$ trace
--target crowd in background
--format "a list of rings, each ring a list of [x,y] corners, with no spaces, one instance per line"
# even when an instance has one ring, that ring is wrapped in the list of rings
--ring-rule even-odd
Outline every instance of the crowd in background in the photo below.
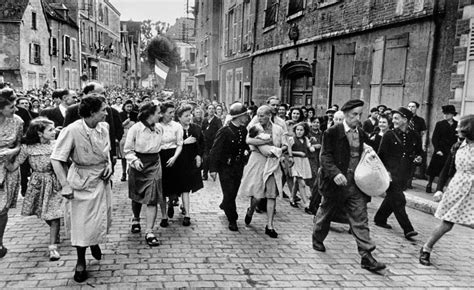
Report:
[[[405,107],[394,109],[381,105],[370,109],[368,118],[361,120],[363,101],[351,100],[341,106],[333,105],[320,117],[312,106],[289,106],[273,96],[262,106],[244,103],[225,104],[207,100],[195,100],[193,95],[136,89],[106,88],[97,83],[89,83],[81,91],[41,89],[24,92],[16,91],[1,83],[0,90],[0,259],[8,252],[2,241],[8,218],[8,209],[15,207],[18,191],[24,196],[21,215],[36,215],[50,226],[49,256],[51,260],[61,259],[57,246],[60,241],[60,219],[64,218],[68,236],[78,252],[74,280],[81,282],[87,279],[85,252],[89,246],[94,258],[100,260],[102,255],[99,244],[104,242],[111,220],[111,178],[118,158],[121,163],[121,182],[127,181],[132,212],[131,233],[141,233],[141,207],[146,206],[146,221],[145,240],[149,246],[160,246],[154,230],[159,205],[161,212],[160,227],[167,227],[178,204],[183,217],[182,226],[191,225],[190,194],[201,190],[209,176],[214,180],[218,171],[224,195],[221,205],[228,219],[230,231],[238,231],[235,198],[237,193],[249,196],[250,205],[245,215],[245,223],[250,224],[254,212],[267,212],[268,218],[264,233],[273,238],[279,237],[272,223],[277,206],[275,200],[280,193],[295,209],[301,205],[306,214],[316,215],[313,248],[325,252],[322,242],[327,234],[326,226],[332,221],[349,224],[362,256],[362,266],[373,271],[386,267],[369,255],[375,246],[370,242],[367,223],[348,213],[344,203],[330,205],[324,195],[325,177],[334,186],[347,187],[347,198],[357,195],[351,175],[366,146],[379,155],[393,178],[383,203],[374,218],[375,225],[388,229],[387,218],[394,213],[408,240],[417,234],[406,215],[404,190],[411,187],[416,168],[423,165],[428,147],[426,121],[416,113],[421,105],[412,101]],[[454,118],[457,114],[453,105],[447,105],[442,108],[445,119],[437,123],[431,141],[434,151],[427,170],[428,182],[426,192],[431,193],[434,180],[440,176],[436,192],[442,192],[448,176],[454,177],[454,167],[466,175],[457,179],[456,189],[470,180],[471,187],[456,196],[468,205],[472,198],[472,115],[463,118],[461,128]],[[445,201],[438,215],[444,221],[420,252],[420,263],[430,265],[429,254],[434,243],[456,223],[474,224],[472,206],[453,210]],[[345,148],[329,150],[328,145],[339,147],[338,130],[342,130],[348,153],[338,164],[335,159],[345,155]],[[367,216],[365,198],[356,201],[358,216]],[[232,189],[225,179],[231,183],[233,174],[239,178]],[[254,178],[259,171],[267,174],[263,181]],[[453,148],[463,152],[462,160],[456,158]],[[347,161],[344,173],[336,168]],[[465,150],[471,157],[471,161],[465,161]],[[228,166],[230,171],[225,173],[222,166]],[[458,142],[458,137],[463,137],[468,141]],[[286,183],[290,192],[283,190]]]

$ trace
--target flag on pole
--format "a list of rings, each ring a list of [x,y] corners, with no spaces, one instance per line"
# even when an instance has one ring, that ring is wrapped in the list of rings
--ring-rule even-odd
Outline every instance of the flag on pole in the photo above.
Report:
[[[155,72],[161,79],[166,80],[167,75],[169,70],[169,67],[168,67],[157,59],[155,59]]]

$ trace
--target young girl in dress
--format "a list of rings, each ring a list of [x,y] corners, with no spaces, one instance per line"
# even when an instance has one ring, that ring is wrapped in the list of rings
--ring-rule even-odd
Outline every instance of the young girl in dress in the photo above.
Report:
[[[54,122],[44,118],[35,118],[30,124],[23,140],[20,152],[14,163],[9,165],[9,171],[14,170],[27,160],[32,168],[32,174],[29,180],[22,208],[21,214],[25,216],[35,215],[46,222],[50,227],[50,236],[49,255],[52,262],[60,259],[60,255],[57,249],[57,243],[59,243],[60,219],[63,215],[63,197],[59,194],[60,186],[57,179],[50,162],[50,157],[54,146],[55,132]]]
[[[310,152],[314,152],[315,148],[311,145],[309,140],[307,137],[309,132],[309,128],[305,122],[300,122],[293,127],[294,133],[292,148],[294,159],[294,164],[291,168],[291,175],[293,178],[294,184],[290,201],[290,205],[294,207],[298,207],[295,201],[297,191],[299,191],[301,196],[302,201],[305,207],[305,212],[310,213],[308,206],[309,205],[308,196],[308,191],[305,180],[310,179],[312,176],[310,164],[308,156]]]

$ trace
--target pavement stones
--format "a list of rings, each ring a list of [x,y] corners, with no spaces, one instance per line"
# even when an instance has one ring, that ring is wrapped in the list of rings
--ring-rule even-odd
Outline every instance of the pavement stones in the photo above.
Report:
[[[266,215],[256,214],[247,228],[243,221],[248,203],[247,197],[238,197],[239,232],[229,232],[224,214],[219,208],[221,193],[218,182],[205,181],[205,189],[191,195],[191,227],[181,226],[183,217],[177,210],[168,228],[159,228],[159,217],[155,232],[162,245],[151,249],[146,244],[143,234],[130,234],[131,216],[130,202],[127,196],[127,183],[118,181],[120,174],[116,173],[113,191],[113,223],[108,243],[101,246],[104,256],[101,261],[97,261],[87,252],[89,279],[81,285],[72,280],[75,263],[75,249],[71,247],[62,230],[62,242],[59,247],[62,258],[54,263],[48,260],[47,248],[49,239],[49,230],[46,224],[35,217],[21,217],[18,209],[11,210],[4,243],[9,250],[7,256],[0,260],[0,288],[70,288],[139,288],[226,287],[291,288],[345,287],[355,288],[410,287],[430,288],[437,287],[467,288],[474,286],[474,254],[472,250],[473,230],[466,227],[457,226],[439,242],[432,255],[433,267],[426,267],[418,264],[418,250],[439,221],[432,216],[412,209],[407,209],[415,228],[421,234],[412,241],[407,241],[395,219],[391,217],[388,221],[395,229],[388,230],[377,227],[372,222],[373,216],[382,199],[376,197],[369,205],[371,235],[377,246],[373,256],[388,265],[387,270],[377,274],[361,269],[354,239],[347,233],[348,225],[334,224],[326,241],[327,253],[314,252],[311,245],[312,216],[305,214],[303,208],[295,209],[289,206],[288,200],[278,199],[275,226],[279,234],[278,239],[272,239],[264,234]],[[21,198],[17,206],[21,209]]]

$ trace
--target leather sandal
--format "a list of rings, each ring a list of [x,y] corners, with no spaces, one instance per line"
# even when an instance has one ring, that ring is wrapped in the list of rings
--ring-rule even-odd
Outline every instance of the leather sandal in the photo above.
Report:
[[[147,243],[150,247],[155,247],[160,245],[159,241],[153,233],[148,233],[145,235],[145,239]]]
[[[140,233],[141,229],[140,223],[138,218],[138,220],[136,219],[134,219],[132,220],[131,233]]]

